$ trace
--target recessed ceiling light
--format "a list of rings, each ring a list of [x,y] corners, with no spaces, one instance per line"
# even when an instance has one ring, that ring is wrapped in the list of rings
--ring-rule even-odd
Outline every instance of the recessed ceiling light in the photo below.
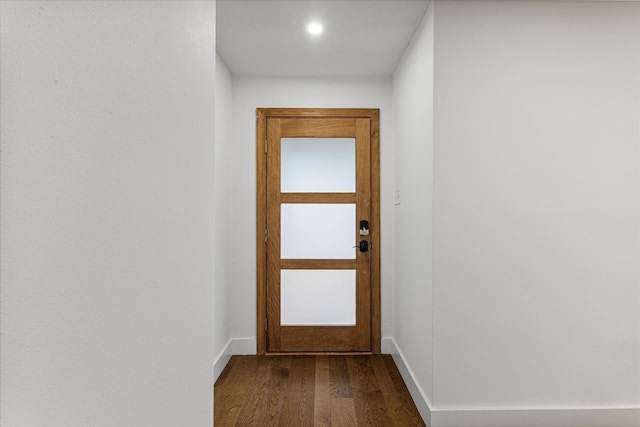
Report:
[[[323,27],[320,23],[314,22],[312,23],[310,23],[307,27],[308,32],[314,35],[316,35],[322,33],[323,29]]]

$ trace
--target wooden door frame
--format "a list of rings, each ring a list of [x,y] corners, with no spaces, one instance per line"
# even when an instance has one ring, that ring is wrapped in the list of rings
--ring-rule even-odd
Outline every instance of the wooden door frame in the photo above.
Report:
[[[371,345],[372,353],[381,354],[381,301],[380,284],[381,280],[380,269],[381,264],[380,257],[380,164],[379,109],[370,109],[282,108],[257,108],[256,145],[256,185],[257,209],[256,222],[257,237],[256,241],[257,249],[256,257],[257,273],[257,354],[262,355],[266,354],[266,288],[267,284],[266,249],[265,235],[267,227],[266,217],[267,209],[267,166],[266,124],[268,118],[329,118],[360,118],[371,119],[371,224],[375,226],[371,227],[371,301],[370,305],[371,315]]]

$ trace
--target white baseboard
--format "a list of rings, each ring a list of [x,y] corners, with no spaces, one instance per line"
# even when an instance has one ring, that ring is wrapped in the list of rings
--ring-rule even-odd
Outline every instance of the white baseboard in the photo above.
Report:
[[[255,355],[257,351],[257,342],[255,338],[232,338],[231,353],[234,355]]]
[[[573,409],[573,408],[555,409],[516,409],[466,410],[432,410],[430,427],[605,427],[635,427],[640,426],[640,408],[612,408],[608,409],[590,408]]]
[[[382,353],[391,354],[422,417],[429,427],[605,427],[640,427],[640,407],[624,408],[523,408],[475,409],[471,410],[463,409],[435,409],[418,384],[401,350],[392,338],[382,338]]]
[[[232,355],[239,355],[256,354],[256,338],[232,338],[227,343],[214,361],[214,384],[228,363]]]
[[[230,339],[219,354],[214,363],[214,384],[228,363],[232,355],[231,350],[233,340]]]
[[[397,353],[398,351],[396,348],[393,338],[387,337],[383,337],[381,343],[381,352],[384,354],[388,354],[392,355]]]
[[[431,408],[432,406],[428,398],[422,389],[418,384],[411,369],[407,363],[401,350],[396,344],[393,338],[382,338],[382,353],[392,355],[395,363],[399,370],[404,381],[419,412],[428,427],[433,427],[431,423]]]

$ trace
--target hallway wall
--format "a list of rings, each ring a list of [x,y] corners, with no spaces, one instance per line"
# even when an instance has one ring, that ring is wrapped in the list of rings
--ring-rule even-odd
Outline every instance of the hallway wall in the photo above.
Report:
[[[527,419],[542,425],[640,425],[640,78],[640,2],[549,2],[437,1],[435,27],[433,311],[435,425],[513,425]],[[606,408],[636,408],[634,412],[610,411]],[[543,409],[535,414],[508,410]]]
[[[255,207],[256,178],[255,169],[256,123],[255,114],[258,107],[273,107],[364,108],[381,108],[381,166],[382,180],[381,187],[382,289],[382,334],[387,337],[391,332],[391,298],[393,274],[390,260],[393,235],[392,210],[391,148],[392,128],[391,99],[391,81],[384,78],[335,79],[317,78],[271,78],[234,76],[233,83],[234,108],[233,113],[233,203],[234,221],[232,225],[233,242],[231,248],[232,269],[235,273],[231,292],[232,334],[237,343],[236,352],[247,353],[255,352],[256,328],[256,250]]]
[[[219,375],[231,356],[231,312],[230,308],[231,294],[232,272],[230,268],[231,260],[229,248],[232,242],[232,237],[229,226],[232,222],[233,214],[231,210],[232,192],[232,174],[231,163],[233,142],[232,119],[233,94],[232,89],[232,76],[226,65],[219,56],[216,56],[215,89],[215,121],[214,174],[214,243],[213,268],[214,320],[213,345],[215,357],[215,378]]]
[[[433,307],[432,254],[433,224],[433,102],[434,8],[432,2],[393,76],[394,158],[395,223],[394,256],[393,346],[388,351],[400,354],[403,361],[396,361],[401,368],[405,364],[413,376],[416,389],[412,391],[420,396],[416,401],[421,412],[426,420],[433,401],[433,368],[432,311]]]
[[[7,427],[162,426],[211,426],[213,390],[213,321],[214,143],[215,2],[1,1],[0,6],[0,115],[1,126],[0,211],[0,366],[0,424]]]

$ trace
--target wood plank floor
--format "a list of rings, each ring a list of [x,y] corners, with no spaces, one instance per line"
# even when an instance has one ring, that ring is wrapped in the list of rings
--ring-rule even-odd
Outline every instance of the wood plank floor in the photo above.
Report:
[[[345,427],[356,426],[425,426],[391,356],[387,355],[353,356],[332,355],[296,356],[233,356],[215,385],[215,416],[214,425],[218,427],[239,426]]]

